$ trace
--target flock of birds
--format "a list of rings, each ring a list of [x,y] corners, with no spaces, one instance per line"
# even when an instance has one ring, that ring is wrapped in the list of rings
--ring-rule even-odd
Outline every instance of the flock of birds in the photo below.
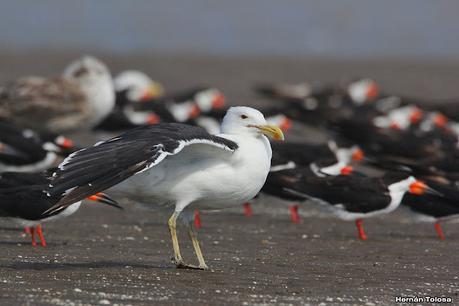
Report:
[[[246,216],[253,214],[249,203],[253,198],[269,194],[290,203],[291,221],[299,223],[298,204],[308,200],[328,210],[340,219],[355,221],[360,239],[367,240],[362,219],[390,213],[402,205],[433,223],[440,239],[446,239],[439,222],[459,216],[459,114],[451,101],[426,101],[381,93],[375,81],[365,78],[338,85],[284,84],[259,84],[253,89],[272,102],[261,110],[245,107],[225,108],[225,97],[220,90],[210,87],[198,87],[171,94],[165,92],[163,86],[140,71],[129,70],[112,77],[106,65],[94,57],[84,56],[68,65],[61,76],[50,78],[31,76],[11,81],[0,88],[0,216],[17,220],[32,237],[32,244],[36,246],[35,235],[39,237],[42,246],[46,245],[41,226],[43,222],[68,216],[75,212],[85,199],[121,208],[113,197],[122,196],[148,205],[175,207],[168,222],[174,251],[174,261],[178,267],[207,269],[195,230],[201,226],[199,211],[243,205]],[[328,136],[325,144],[313,144],[306,133],[302,142],[281,142],[293,122],[320,129]],[[186,264],[181,256],[176,230],[178,218],[184,219],[199,262],[198,266]],[[107,131],[119,135],[84,149],[65,136],[75,131],[91,132],[95,130]]]

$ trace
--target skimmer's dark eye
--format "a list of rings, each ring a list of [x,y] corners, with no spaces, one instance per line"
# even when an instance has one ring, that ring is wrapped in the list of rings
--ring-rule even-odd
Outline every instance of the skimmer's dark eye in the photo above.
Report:
[[[241,115],[240,118],[242,119],[246,119],[249,117],[245,115]]]

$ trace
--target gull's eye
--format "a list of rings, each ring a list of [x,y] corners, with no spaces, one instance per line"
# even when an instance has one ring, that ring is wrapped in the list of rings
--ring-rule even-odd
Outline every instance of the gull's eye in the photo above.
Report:
[[[240,118],[242,119],[246,119],[249,117],[245,115],[241,115]]]

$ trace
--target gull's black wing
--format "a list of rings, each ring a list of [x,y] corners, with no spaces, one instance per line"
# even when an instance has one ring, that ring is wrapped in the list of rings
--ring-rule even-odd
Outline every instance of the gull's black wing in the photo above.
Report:
[[[54,208],[60,208],[71,204],[109,188],[138,173],[156,165],[169,155],[178,154],[184,147],[194,144],[208,144],[231,152],[239,148],[236,143],[221,137],[211,135],[202,128],[176,123],[170,123],[141,127],[130,130],[119,136],[96,144],[92,147],[83,149],[72,154],[62,162],[58,169],[53,173],[49,187],[45,191],[49,196],[60,195],[65,195]]]

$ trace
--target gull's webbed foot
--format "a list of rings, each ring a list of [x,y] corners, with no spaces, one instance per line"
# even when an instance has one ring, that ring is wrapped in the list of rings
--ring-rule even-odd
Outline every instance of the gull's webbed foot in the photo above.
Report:
[[[181,262],[179,263],[175,262],[177,270],[178,269],[184,269],[201,270],[209,270],[209,267],[206,265],[195,265],[187,264],[183,262]]]

